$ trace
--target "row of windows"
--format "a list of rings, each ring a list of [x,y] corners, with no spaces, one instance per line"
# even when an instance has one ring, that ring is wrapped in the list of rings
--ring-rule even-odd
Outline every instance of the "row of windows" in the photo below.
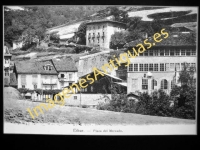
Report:
[[[37,84],[32,85],[34,86],[34,89],[37,89]],[[23,83],[22,88],[26,88],[26,85],[24,84]],[[51,86],[51,90],[54,89],[54,86]],[[45,86],[45,89],[47,89],[47,86]]]
[[[92,27],[88,27],[88,30],[93,30],[91,29],[95,30],[97,28],[94,26]],[[104,24],[102,27],[103,31],[105,28]],[[98,26],[97,29],[100,29],[101,27],[102,26]]]
[[[102,37],[103,42],[104,44],[105,36],[104,31],[101,38],[99,31],[97,35],[97,36],[98,37],[96,37],[99,44],[99,42]],[[91,33],[88,34],[88,40],[90,44],[91,42],[91,38],[93,42],[95,42],[95,34],[94,32],[92,37],[91,37]]]
[[[152,64],[154,63],[146,64],[148,63],[144,64],[140,64],[136,63],[138,64],[129,64],[128,71],[146,71],[144,72],[149,71],[181,71],[184,66],[184,63],[159,63],[161,64],[156,63]],[[187,65],[195,68],[195,72],[196,70],[196,63],[187,63]]]
[[[162,79],[164,80],[161,80],[161,87],[159,88],[164,89],[168,89],[168,81],[166,79]],[[148,90],[148,79],[142,79],[142,89],[144,90]],[[156,86],[157,88],[157,82],[154,78],[151,82],[151,89],[154,90],[155,88]],[[171,86],[173,87],[175,85],[174,82],[173,80]]]
[[[60,77],[63,78],[67,78],[67,77],[65,74],[61,74]],[[73,78],[72,74],[69,74],[69,80],[72,80],[72,76]]]
[[[151,50],[147,50],[143,53],[139,53],[139,56],[196,56],[196,50],[194,49],[181,49],[165,50],[155,50],[149,49]],[[130,50],[128,51],[132,52],[133,55],[136,55],[133,53],[135,52]]]
[[[50,70],[48,71],[53,70],[53,66],[51,65],[47,65],[43,66],[44,71],[45,70]]]

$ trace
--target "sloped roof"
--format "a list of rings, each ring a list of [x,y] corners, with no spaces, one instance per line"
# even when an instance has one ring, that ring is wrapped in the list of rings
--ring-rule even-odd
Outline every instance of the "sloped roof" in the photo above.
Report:
[[[102,19],[100,20],[94,20],[87,23],[88,24],[98,23],[107,22],[114,23],[121,24],[125,26],[126,24],[122,22],[115,21],[106,19]]]
[[[152,47],[159,46],[195,46],[196,44],[196,39],[190,39],[190,40],[188,39],[189,35],[189,34],[193,34],[192,32],[190,33],[185,34],[180,32],[175,32],[173,33],[169,33],[169,35],[166,39],[161,36],[162,41],[157,43],[154,41],[152,37],[149,37],[148,40],[150,43],[154,43],[156,44]],[[138,44],[143,44],[143,41],[145,40],[137,39],[139,40],[132,41],[124,45],[124,47],[134,47]],[[175,35],[177,36],[174,36]]]
[[[73,71],[77,72],[78,70],[76,67],[75,63],[71,57],[66,57],[68,58],[61,59],[57,60],[59,59],[52,59],[54,65],[57,71],[63,71],[64,72],[69,71]]]
[[[15,73],[10,73],[10,85],[13,86],[17,86],[17,81]]]
[[[16,69],[17,73],[26,73],[35,74],[33,73],[37,74],[35,73],[44,74],[58,74],[54,67],[54,66],[51,60],[39,61],[32,61],[28,60],[30,61],[21,61],[15,62]],[[48,64],[49,64],[53,66],[52,70],[44,70],[43,66],[47,65]]]

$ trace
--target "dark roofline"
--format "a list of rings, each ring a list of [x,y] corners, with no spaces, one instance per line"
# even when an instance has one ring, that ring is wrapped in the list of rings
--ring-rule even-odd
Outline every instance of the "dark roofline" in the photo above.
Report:
[[[87,24],[91,24],[103,22],[107,22],[116,23],[124,25],[126,25],[126,24],[121,22],[109,20],[95,20],[97,21],[92,21],[87,23]]]

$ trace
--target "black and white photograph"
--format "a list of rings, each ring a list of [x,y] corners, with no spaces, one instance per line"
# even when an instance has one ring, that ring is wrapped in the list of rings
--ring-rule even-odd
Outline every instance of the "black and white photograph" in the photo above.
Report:
[[[3,5],[3,12],[3,80],[3,134],[40,134],[63,135],[197,135],[197,88],[198,22],[198,6],[182,6],[114,5]]]

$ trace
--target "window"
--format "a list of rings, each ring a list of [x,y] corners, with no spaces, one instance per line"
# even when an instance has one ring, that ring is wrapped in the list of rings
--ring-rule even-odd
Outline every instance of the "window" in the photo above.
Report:
[[[194,49],[192,49],[191,54],[191,55],[195,56],[193,55],[196,55],[196,50]]]
[[[158,71],[158,64],[154,64],[154,71]]]
[[[134,71],[138,71],[138,64],[134,64]]]
[[[129,71],[133,71],[133,64],[129,64]]]
[[[26,75],[21,75],[21,83],[22,85],[26,85]]]
[[[54,88],[53,84],[51,87],[51,90],[55,89]]]
[[[154,87],[157,86],[157,81],[153,79],[152,82],[152,90],[154,90]]]
[[[172,90],[175,86],[175,80],[172,80],[171,83],[171,88]]]
[[[52,66],[49,66],[49,70],[52,70]]]
[[[169,56],[169,50],[165,50],[165,56]]]
[[[148,79],[142,79],[142,89],[147,90],[148,88]]]
[[[69,74],[69,80],[72,81],[72,74]]]
[[[45,69],[43,70],[52,70],[53,68],[54,67],[50,65],[46,65],[42,67]]]
[[[170,63],[170,71],[175,71],[175,67],[174,63]]]
[[[5,76],[9,76],[9,70],[6,69],[5,72]]]
[[[154,56],[158,56],[159,50],[154,50]]]
[[[98,29],[100,29],[100,26],[98,26]]]
[[[77,100],[77,96],[74,96],[74,100]]]
[[[93,92],[93,86],[91,86],[91,92]]]
[[[144,64],[144,71],[148,71],[148,64]]]
[[[181,55],[184,56],[185,56],[185,50],[183,49],[181,49]]]
[[[73,83],[69,83],[69,86],[73,85],[71,84]]]
[[[93,26],[93,29],[95,29],[95,26]]]
[[[37,85],[35,83],[34,88],[35,89],[37,89]]]
[[[148,56],[148,51],[145,51],[144,54],[144,56]]]
[[[64,74],[61,74],[61,78],[64,78]]]
[[[149,71],[153,71],[153,64],[149,64]]]
[[[191,67],[194,67],[195,72],[196,70],[196,63],[191,63]]]
[[[32,83],[33,85],[37,84],[37,76],[38,78],[37,74],[33,74],[32,77]]]
[[[186,63],[181,63],[181,70],[185,69],[184,68],[184,64]]]
[[[174,49],[173,49],[171,50],[170,51],[170,56],[174,56]]]
[[[139,64],[139,67],[140,71],[143,71],[143,64]]]
[[[178,49],[175,50],[175,55],[178,56],[180,55],[180,50]]]
[[[104,29],[105,25],[104,27],[103,25],[103,31]]]
[[[161,63],[160,66],[160,71],[165,71],[164,68],[164,63]]]
[[[5,59],[5,64],[9,64],[9,59]]]
[[[139,56],[144,56],[143,53],[139,53]]]
[[[168,89],[167,83],[168,85],[168,83],[166,79],[162,79],[164,80],[161,80],[161,89]]]
[[[22,85],[22,88],[25,88],[25,85]]]
[[[103,38],[103,44],[104,42],[105,36],[103,31],[102,40]]]
[[[176,71],[180,71],[180,63],[176,63],[175,66]]]
[[[165,63],[165,71],[170,71],[170,68],[169,63]]]
[[[164,50],[160,50],[160,56],[164,56]]]
[[[149,56],[153,56],[153,50],[149,50]]]
[[[187,49],[186,52],[186,56],[190,56],[190,49]]]
[[[62,88],[64,86],[64,82],[60,82]]]

